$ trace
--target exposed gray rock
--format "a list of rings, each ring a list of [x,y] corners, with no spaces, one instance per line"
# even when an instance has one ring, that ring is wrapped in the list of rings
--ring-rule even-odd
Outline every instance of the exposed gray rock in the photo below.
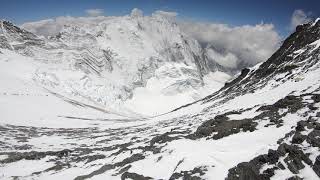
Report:
[[[295,129],[287,134],[285,138],[293,137],[291,140],[292,144],[284,143],[283,139],[278,140],[279,146],[277,150],[269,150],[268,154],[258,156],[250,161],[241,163],[235,167],[229,170],[228,179],[270,179],[274,174],[274,170],[282,170],[286,168],[279,160],[280,157],[284,158],[284,162],[286,163],[286,167],[294,174],[299,174],[299,171],[307,166],[311,167],[319,177],[319,157],[316,158],[316,162],[313,164],[309,157],[310,154],[304,152],[301,144],[305,141],[314,147],[319,147],[320,142],[318,129],[320,124],[317,122],[317,118],[311,116],[305,120],[299,121]],[[277,102],[273,105],[263,107],[259,110],[266,110],[268,111],[273,109],[274,112],[278,108],[288,108],[292,112],[296,112],[299,108],[304,107],[301,98],[305,96],[309,96],[313,99],[319,95],[317,94],[305,94],[298,97],[293,97],[285,98]],[[261,167],[267,164],[271,167],[261,173],[260,172]],[[302,135],[301,132],[308,130],[312,130],[308,135]],[[289,179],[302,179],[298,176],[294,176]],[[311,103],[308,105],[314,107],[314,103]],[[310,108],[310,112],[312,112],[314,108]]]
[[[121,175],[121,180],[127,180],[125,179],[136,180],[149,180],[153,178],[149,177],[146,177],[142,175],[135,173],[126,172]]]
[[[132,156],[124,159],[123,161],[112,164],[106,164],[99,168],[99,169],[92,172],[86,175],[79,176],[74,179],[77,180],[82,180],[92,178],[94,176],[102,174],[107,171],[113,169],[117,167],[122,167],[133,162],[141,160],[145,158],[143,155],[139,154],[133,154]]]
[[[320,155],[318,156],[317,156],[316,160],[313,166],[313,169],[316,174],[320,177]]]
[[[173,173],[169,179],[170,180],[180,179],[187,180],[202,180],[201,176],[203,176],[207,170],[207,168],[203,166],[199,167],[196,167],[193,169],[189,171],[185,171],[177,172]]]
[[[301,178],[298,176],[293,176],[287,179],[288,180],[303,180],[303,178]]]
[[[210,136],[212,133],[216,133],[211,137],[214,139],[218,139],[234,134],[238,133],[242,131],[244,132],[249,131],[254,131],[256,126],[258,124],[251,119],[235,120],[228,120],[230,119],[223,115],[219,115],[214,118],[214,119],[207,121],[200,126],[195,133],[194,136],[198,138]]]
[[[8,157],[6,159],[0,160],[0,163],[10,163],[18,161],[23,159],[30,160],[38,160],[43,158],[47,156],[56,156],[59,158],[61,158],[69,155],[72,151],[68,149],[63,149],[65,150],[57,151],[53,151],[39,152],[35,151],[25,152],[19,153],[21,152],[15,152],[7,153]]]

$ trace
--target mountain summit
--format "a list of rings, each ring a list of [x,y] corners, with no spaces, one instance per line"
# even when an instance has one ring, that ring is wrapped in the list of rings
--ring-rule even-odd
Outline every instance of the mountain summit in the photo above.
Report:
[[[107,17],[89,18],[84,18],[51,27],[59,29],[55,34],[47,37],[40,37],[30,32],[20,28],[6,21],[1,22],[1,48],[12,50],[24,56],[30,57],[43,64],[33,74],[33,79],[41,86],[54,92],[73,99],[77,99],[83,102],[96,104],[100,107],[116,112],[126,112],[132,116],[136,113],[154,115],[165,112],[208,95],[213,90],[217,90],[222,87],[224,82],[231,77],[226,71],[219,71],[215,63],[204,56],[204,52],[197,41],[184,34],[174,20],[174,15],[167,12],[157,11],[150,16],[144,16],[138,9],[134,9],[130,16],[116,17]],[[158,106],[147,104],[141,104],[141,102],[153,102],[147,99],[164,99],[172,105]],[[137,110],[146,106],[156,106],[149,110]],[[36,24],[24,24],[24,27],[36,27]]]

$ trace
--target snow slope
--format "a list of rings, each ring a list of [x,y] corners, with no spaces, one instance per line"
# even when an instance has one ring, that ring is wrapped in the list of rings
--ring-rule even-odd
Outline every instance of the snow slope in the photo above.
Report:
[[[26,57],[7,50],[1,50],[0,59],[0,82],[2,85],[0,88],[1,96],[0,100],[1,118],[1,124],[21,125],[26,126],[31,125],[37,127],[86,127],[94,125],[94,121],[88,122],[81,122],[66,118],[64,117],[75,116],[85,118],[102,119],[113,118],[111,119],[123,118],[123,116],[112,114],[108,114],[101,106],[101,110],[88,107],[84,104],[75,102],[70,104],[70,99],[62,96],[44,88],[35,81],[33,79],[33,74],[38,68],[43,67],[42,63],[35,62],[32,58]]]

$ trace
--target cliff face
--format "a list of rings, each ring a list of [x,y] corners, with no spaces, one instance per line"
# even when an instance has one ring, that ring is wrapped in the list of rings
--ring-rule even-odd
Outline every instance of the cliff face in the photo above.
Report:
[[[206,85],[203,78],[217,69],[209,65],[198,42],[184,34],[171,16],[163,12],[157,12],[150,16],[144,16],[133,11],[130,16],[116,17],[102,17],[94,22],[89,18],[64,24],[60,27],[55,36],[41,37],[18,27],[6,21],[1,21],[1,48],[11,50],[45,64],[34,72],[34,79],[43,87],[72,98],[88,100],[105,107],[118,109],[123,102],[133,97],[135,88],[146,86],[149,79],[162,76],[161,80],[156,78],[163,86],[159,87],[159,95],[167,95],[186,94],[187,103],[209,94],[196,93],[198,89]],[[159,67],[168,67],[166,74],[177,74],[173,76],[164,76]],[[221,88],[225,79],[218,83],[216,89]]]

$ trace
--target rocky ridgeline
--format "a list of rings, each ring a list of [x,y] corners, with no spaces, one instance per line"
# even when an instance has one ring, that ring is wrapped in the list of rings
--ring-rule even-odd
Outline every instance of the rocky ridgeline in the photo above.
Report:
[[[263,63],[256,69],[251,70],[249,69],[243,69],[240,75],[232,81],[227,83],[220,91],[213,94],[203,99],[203,101],[206,102],[212,101],[219,98],[224,97],[225,100],[241,95],[241,94],[252,93],[256,90],[262,88],[268,84],[275,77],[280,74],[285,74],[285,76],[276,79],[277,82],[284,82],[291,79],[298,79],[302,72],[306,70],[316,64],[319,60],[319,55],[320,49],[318,48],[314,49],[316,45],[310,44],[320,39],[320,21],[314,22],[297,26],[297,30],[286,39],[281,46],[268,60]],[[292,72],[296,69],[297,70],[302,70],[299,72]]]

